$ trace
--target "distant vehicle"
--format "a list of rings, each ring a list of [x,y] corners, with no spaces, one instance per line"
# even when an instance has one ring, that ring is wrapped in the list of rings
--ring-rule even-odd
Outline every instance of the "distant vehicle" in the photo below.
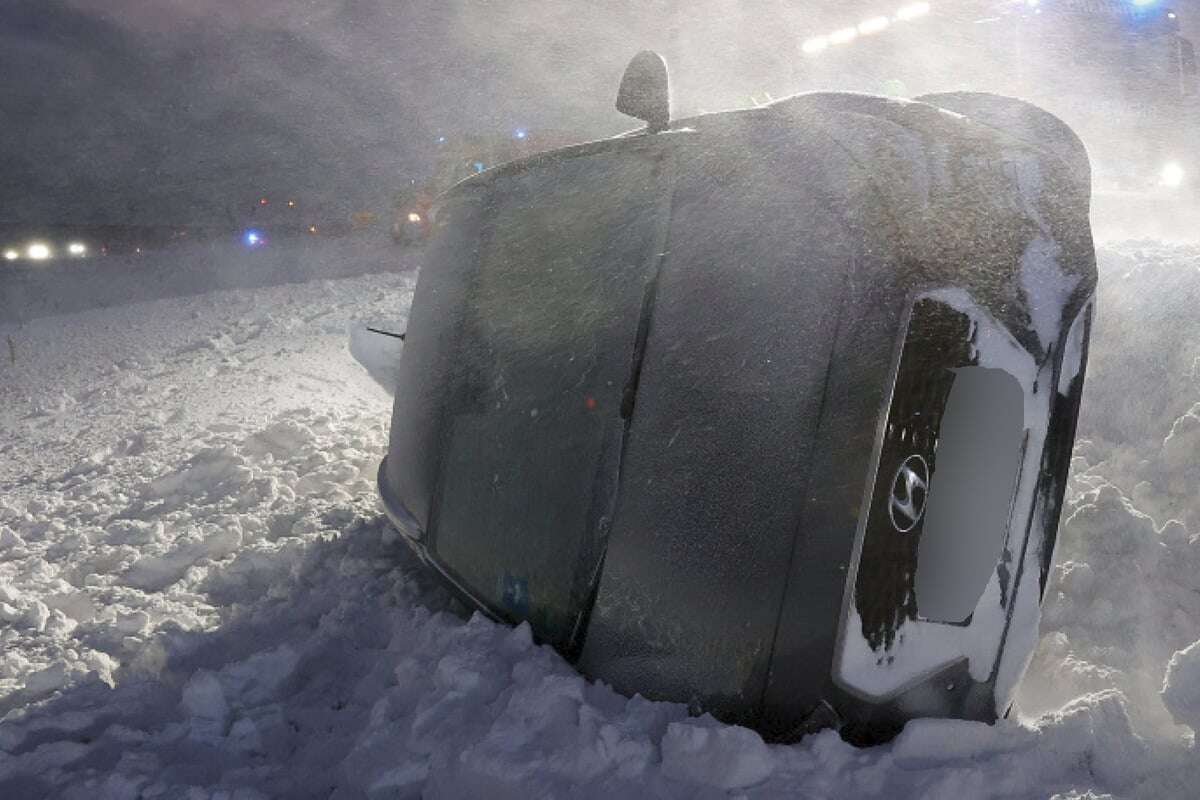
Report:
[[[891,16],[860,21],[847,18],[847,25],[812,36],[802,43],[797,71],[802,89],[839,88],[905,96],[948,91],[984,91],[1017,97],[1044,107],[1074,128],[1089,149],[1098,191],[1200,192],[1200,163],[1195,142],[1200,126],[1200,88],[1194,44],[1180,33],[1180,15],[1167,0],[964,0],[954,3],[910,3]]]
[[[437,157],[428,179],[419,184],[415,183],[395,195],[393,202],[392,238],[400,245],[422,245],[428,238],[432,229],[431,215],[435,201],[443,193],[462,180],[505,163],[576,142],[579,137],[570,137],[560,132],[518,130],[502,135],[476,135],[440,138]]]
[[[855,742],[884,740],[915,716],[945,716],[991,721],[1006,712],[1035,643],[1075,433],[1097,277],[1088,213],[1090,174],[1086,151],[1066,124],[1030,104],[991,95],[952,92],[909,103],[847,93],[809,93],[753,109],[671,120],[665,63],[642,52],[625,73],[616,108],[647,123],[635,134],[531,156],[465,180],[442,198],[399,359],[389,449],[378,473],[382,503],[407,542],[464,600],[500,621],[524,622],[588,674],[628,693],[683,702],[784,739],[831,725]]]
[[[426,184],[421,187],[398,193],[393,202],[392,238],[398,244],[409,246],[422,244],[428,239],[431,228],[431,211],[438,192],[435,185]]]

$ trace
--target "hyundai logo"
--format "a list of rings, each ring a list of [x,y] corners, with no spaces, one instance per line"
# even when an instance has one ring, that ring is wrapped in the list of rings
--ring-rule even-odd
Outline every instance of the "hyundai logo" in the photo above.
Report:
[[[926,505],[928,493],[929,470],[926,461],[921,455],[914,454],[907,457],[898,469],[892,482],[888,503],[889,516],[896,531],[906,533],[914,529],[922,518]]]

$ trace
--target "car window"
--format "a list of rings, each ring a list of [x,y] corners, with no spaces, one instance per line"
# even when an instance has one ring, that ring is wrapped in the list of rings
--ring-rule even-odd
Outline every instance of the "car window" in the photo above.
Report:
[[[551,160],[498,176],[491,187],[491,213],[469,295],[459,352],[461,378],[441,478],[433,539],[438,556],[497,608],[519,619],[535,607],[552,640],[567,641],[596,566],[610,504],[623,426],[620,407],[628,382],[659,222],[657,209],[662,191],[660,159],[633,146],[596,154]]]

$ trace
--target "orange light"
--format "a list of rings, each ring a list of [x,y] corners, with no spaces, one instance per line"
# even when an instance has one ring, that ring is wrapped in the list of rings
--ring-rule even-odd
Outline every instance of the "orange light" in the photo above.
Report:
[[[310,225],[308,228],[309,232],[314,234],[318,231],[316,225]]]

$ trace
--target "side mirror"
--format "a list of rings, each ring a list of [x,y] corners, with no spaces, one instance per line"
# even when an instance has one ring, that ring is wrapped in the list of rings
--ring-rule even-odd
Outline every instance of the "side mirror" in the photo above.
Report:
[[[616,102],[616,109],[622,113],[647,122],[649,133],[655,133],[666,129],[670,122],[670,101],[669,82],[666,62],[659,54],[648,50],[639,53],[631,60],[623,75]]]

